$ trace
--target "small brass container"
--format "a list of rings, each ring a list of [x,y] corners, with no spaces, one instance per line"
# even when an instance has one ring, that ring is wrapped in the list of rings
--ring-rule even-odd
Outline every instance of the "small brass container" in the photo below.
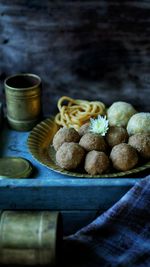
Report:
[[[32,165],[27,159],[19,157],[2,157],[4,158],[0,158],[0,178],[14,178],[18,179],[25,178],[29,177],[31,174],[33,169]]]
[[[11,211],[7,210],[5,211],[0,211],[0,266],[6,265],[21,266],[53,266],[57,264],[60,259],[61,247],[63,235],[61,213],[54,211]]]
[[[40,120],[42,115],[41,98],[41,81],[40,77],[34,74],[26,73],[24,74],[19,74],[6,78],[4,82],[6,101],[7,117],[9,125],[14,129],[20,131],[30,131]]]

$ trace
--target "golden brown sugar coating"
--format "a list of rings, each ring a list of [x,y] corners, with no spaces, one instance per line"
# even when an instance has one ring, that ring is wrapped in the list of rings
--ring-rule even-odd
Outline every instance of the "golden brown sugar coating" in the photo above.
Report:
[[[129,138],[129,144],[133,147],[139,152],[140,156],[146,159],[149,159],[150,157],[150,134],[143,134],[139,133],[134,135]]]
[[[75,142],[75,143],[79,142],[80,138],[79,134],[74,128],[70,128],[62,127],[64,128],[60,128],[55,135],[53,139],[53,145],[55,150],[57,151],[64,142]]]
[[[133,168],[138,162],[138,156],[136,150],[128,144],[124,143],[122,143],[113,147],[111,152],[110,155],[110,159],[112,160],[113,166],[115,169],[123,171],[127,171]]]
[[[101,174],[107,171],[108,171],[109,167],[109,159],[107,155],[103,152],[101,152],[93,150],[93,151],[88,152],[85,159],[85,164],[84,169],[85,167],[86,172],[92,175]]]
[[[79,144],[71,142],[70,143],[66,142],[64,143],[63,143],[61,147],[60,147],[56,153],[56,161],[58,165],[62,168],[67,170],[76,169],[81,163],[84,158],[85,152],[84,150]]]
[[[106,143],[104,139],[101,135],[92,133],[89,132],[82,136],[79,143],[86,151],[90,151],[94,150],[101,151],[105,152],[107,148],[107,147]]]
[[[114,127],[116,126],[112,127],[114,126],[110,127],[106,135],[106,140],[109,146],[112,147],[118,144],[122,143],[126,143],[128,140],[128,134],[126,129],[122,127]]]
[[[78,132],[80,136],[82,136],[88,132],[90,123],[88,123],[88,122],[84,124],[80,127]]]

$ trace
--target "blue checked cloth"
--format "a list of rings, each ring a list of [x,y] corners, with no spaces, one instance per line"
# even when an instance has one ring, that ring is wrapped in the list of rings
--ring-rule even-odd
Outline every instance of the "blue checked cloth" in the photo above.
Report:
[[[69,236],[64,239],[63,253],[64,259],[64,266],[83,267],[150,267],[150,174],[149,176],[136,183],[115,205],[101,215],[91,223],[77,232],[73,235]]]

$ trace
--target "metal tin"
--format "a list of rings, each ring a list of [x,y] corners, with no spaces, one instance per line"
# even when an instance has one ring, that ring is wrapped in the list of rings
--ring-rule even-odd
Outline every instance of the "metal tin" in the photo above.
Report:
[[[61,246],[62,236],[62,224],[60,214],[59,212],[43,211],[3,211],[0,216],[0,264],[9,264],[25,266],[46,265],[51,266],[55,265],[56,261],[56,257],[59,257],[59,252],[58,248]]]
[[[41,103],[41,81],[40,77],[34,74],[26,73],[24,74],[19,74],[6,78],[4,82],[6,100],[7,118],[10,125],[13,129],[20,131],[28,131],[32,129],[37,123],[40,120],[42,112]]]
[[[0,158],[0,177],[3,178],[24,178],[29,177],[32,172],[33,168],[31,163],[27,160],[23,158],[19,157],[3,157],[5,158]]]

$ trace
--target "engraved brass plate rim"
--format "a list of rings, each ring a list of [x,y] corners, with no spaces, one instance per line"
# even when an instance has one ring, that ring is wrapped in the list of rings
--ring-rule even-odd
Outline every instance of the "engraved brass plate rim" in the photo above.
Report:
[[[34,158],[41,164],[53,171],[60,173],[64,175],[83,178],[109,178],[122,177],[140,172],[149,168],[150,168],[150,162],[147,162],[146,164],[125,172],[117,172],[99,175],[92,175],[85,173],[81,173],[74,171],[68,171],[61,168],[55,163],[55,153],[53,148],[51,144],[52,144],[53,137],[59,128],[57,124],[54,122],[53,118],[48,118],[36,125],[32,130],[29,135],[27,142],[29,150]]]

